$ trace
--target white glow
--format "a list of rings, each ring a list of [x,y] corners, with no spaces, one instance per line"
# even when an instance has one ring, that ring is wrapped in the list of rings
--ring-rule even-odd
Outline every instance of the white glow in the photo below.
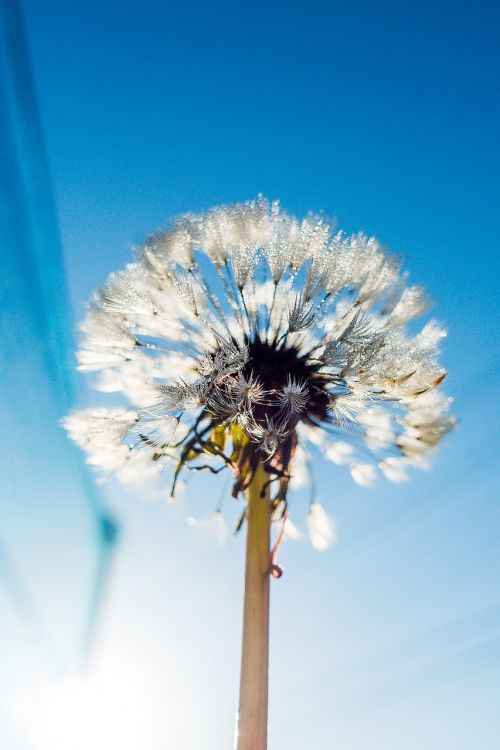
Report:
[[[154,748],[161,747],[159,733],[163,735],[163,742],[168,731],[168,710],[158,710],[158,691],[150,685],[151,690],[144,691],[145,675],[131,674],[124,669],[114,668],[101,673],[90,674],[86,677],[64,679],[50,685],[39,699],[34,729],[38,749],[43,750],[107,750],[114,747],[123,750],[136,750],[141,747]],[[158,725],[159,716],[166,722],[160,729]],[[169,741],[175,745],[175,738],[169,735]],[[156,702],[151,700],[151,696],[156,696]]]

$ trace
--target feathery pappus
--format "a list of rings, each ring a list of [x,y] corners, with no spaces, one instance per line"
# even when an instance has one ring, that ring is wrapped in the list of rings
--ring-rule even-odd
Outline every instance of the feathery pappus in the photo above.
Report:
[[[438,363],[438,348],[445,331],[433,320],[412,334],[406,325],[426,311],[430,303],[422,287],[410,286],[397,258],[386,252],[375,238],[334,231],[322,217],[309,216],[300,221],[282,210],[277,202],[258,201],[214,208],[202,214],[181,216],[169,228],[150,237],[125,269],[111,275],[92,300],[81,328],[84,336],[78,356],[79,370],[98,374],[97,389],[124,395],[131,407],[75,411],[62,421],[74,441],[86,451],[88,463],[128,484],[166,476],[172,497],[182,471],[206,469],[214,474],[227,467],[234,474],[233,497],[245,492],[257,464],[262,462],[276,491],[272,500],[276,511],[285,512],[290,479],[305,468],[310,444],[336,464],[345,464],[358,484],[369,485],[380,472],[393,481],[404,481],[411,466],[423,466],[432,450],[455,424],[447,412],[451,400],[440,392],[445,373]],[[333,536],[313,497],[311,525],[323,517],[322,529],[310,532],[322,549]]]

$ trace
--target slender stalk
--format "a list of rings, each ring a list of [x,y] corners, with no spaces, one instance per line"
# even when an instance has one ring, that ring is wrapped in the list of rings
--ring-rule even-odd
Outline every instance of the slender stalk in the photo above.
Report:
[[[247,531],[242,655],[238,721],[237,730],[236,750],[267,750],[268,682],[269,645],[270,531],[271,510],[268,477],[264,471],[263,466],[259,465],[248,488]],[[264,497],[260,496],[265,486]]]

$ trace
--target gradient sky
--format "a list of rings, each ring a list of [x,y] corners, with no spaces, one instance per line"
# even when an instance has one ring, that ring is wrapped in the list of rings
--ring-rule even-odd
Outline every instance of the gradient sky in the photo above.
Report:
[[[286,575],[272,585],[270,749],[338,748],[342,750],[497,750],[500,742],[500,556],[498,484],[497,350],[500,15],[498,3],[430,2],[143,2],[23,0],[24,15],[68,279],[75,325],[93,288],[128,260],[130,248],[176,213],[266,195],[296,214],[322,210],[348,231],[365,230],[404,256],[413,283],[423,283],[437,302],[432,314],[450,329],[442,352],[460,428],[444,442],[430,473],[415,473],[410,483],[398,487],[381,480],[373,490],[357,487],[341,467],[317,465],[320,498],[338,522],[338,544],[328,553],[316,553],[306,542],[287,544],[282,554]],[[237,696],[242,595],[242,538],[217,548],[194,538],[184,516],[208,514],[216,504],[221,485],[198,476],[178,506],[140,500],[112,486],[100,492],[122,528],[85,673],[76,669],[69,653],[78,640],[89,599],[89,570],[96,561],[95,536],[81,503],[63,497],[64,470],[47,478],[44,497],[27,521],[26,506],[2,505],[10,552],[22,562],[56,642],[66,646],[55,667],[22,626],[8,589],[0,590],[6,648],[0,690],[10,717],[0,729],[0,746],[6,750],[162,750],[219,750],[231,747]],[[41,411],[30,427],[34,453],[38,443],[62,451],[56,420]],[[40,482],[35,458],[22,481],[23,493]],[[94,400],[79,377],[80,404]],[[303,524],[307,508],[296,499],[296,519]],[[38,366],[27,350],[24,369]],[[33,352],[43,333],[33,328]],[[49,541],[60,522],[59,545]],[[238,512],[228,499],[229,518]]]

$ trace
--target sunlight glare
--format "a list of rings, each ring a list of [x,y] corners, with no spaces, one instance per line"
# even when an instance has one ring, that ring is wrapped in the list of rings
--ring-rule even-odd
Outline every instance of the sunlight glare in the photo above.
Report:
[[[160,691],[152,684],[147,692],[140,688],[147,682],[138,675],[127,673],[123,670],[114,669],[102,674],[92,673],[86,676],[61,680],[49,686],[39,700],[35,730],[38,747],[42,750],[109,750],[114,747],[123,750],[136,750],[141,747],[156,748],[165,741],[165,732],[168,728],[168,710],[159,711],[158,700]],[[162,717],[162,728],[158,726],[158,717]],[[169,735],[169,741],[175,744],[175,738]]]

